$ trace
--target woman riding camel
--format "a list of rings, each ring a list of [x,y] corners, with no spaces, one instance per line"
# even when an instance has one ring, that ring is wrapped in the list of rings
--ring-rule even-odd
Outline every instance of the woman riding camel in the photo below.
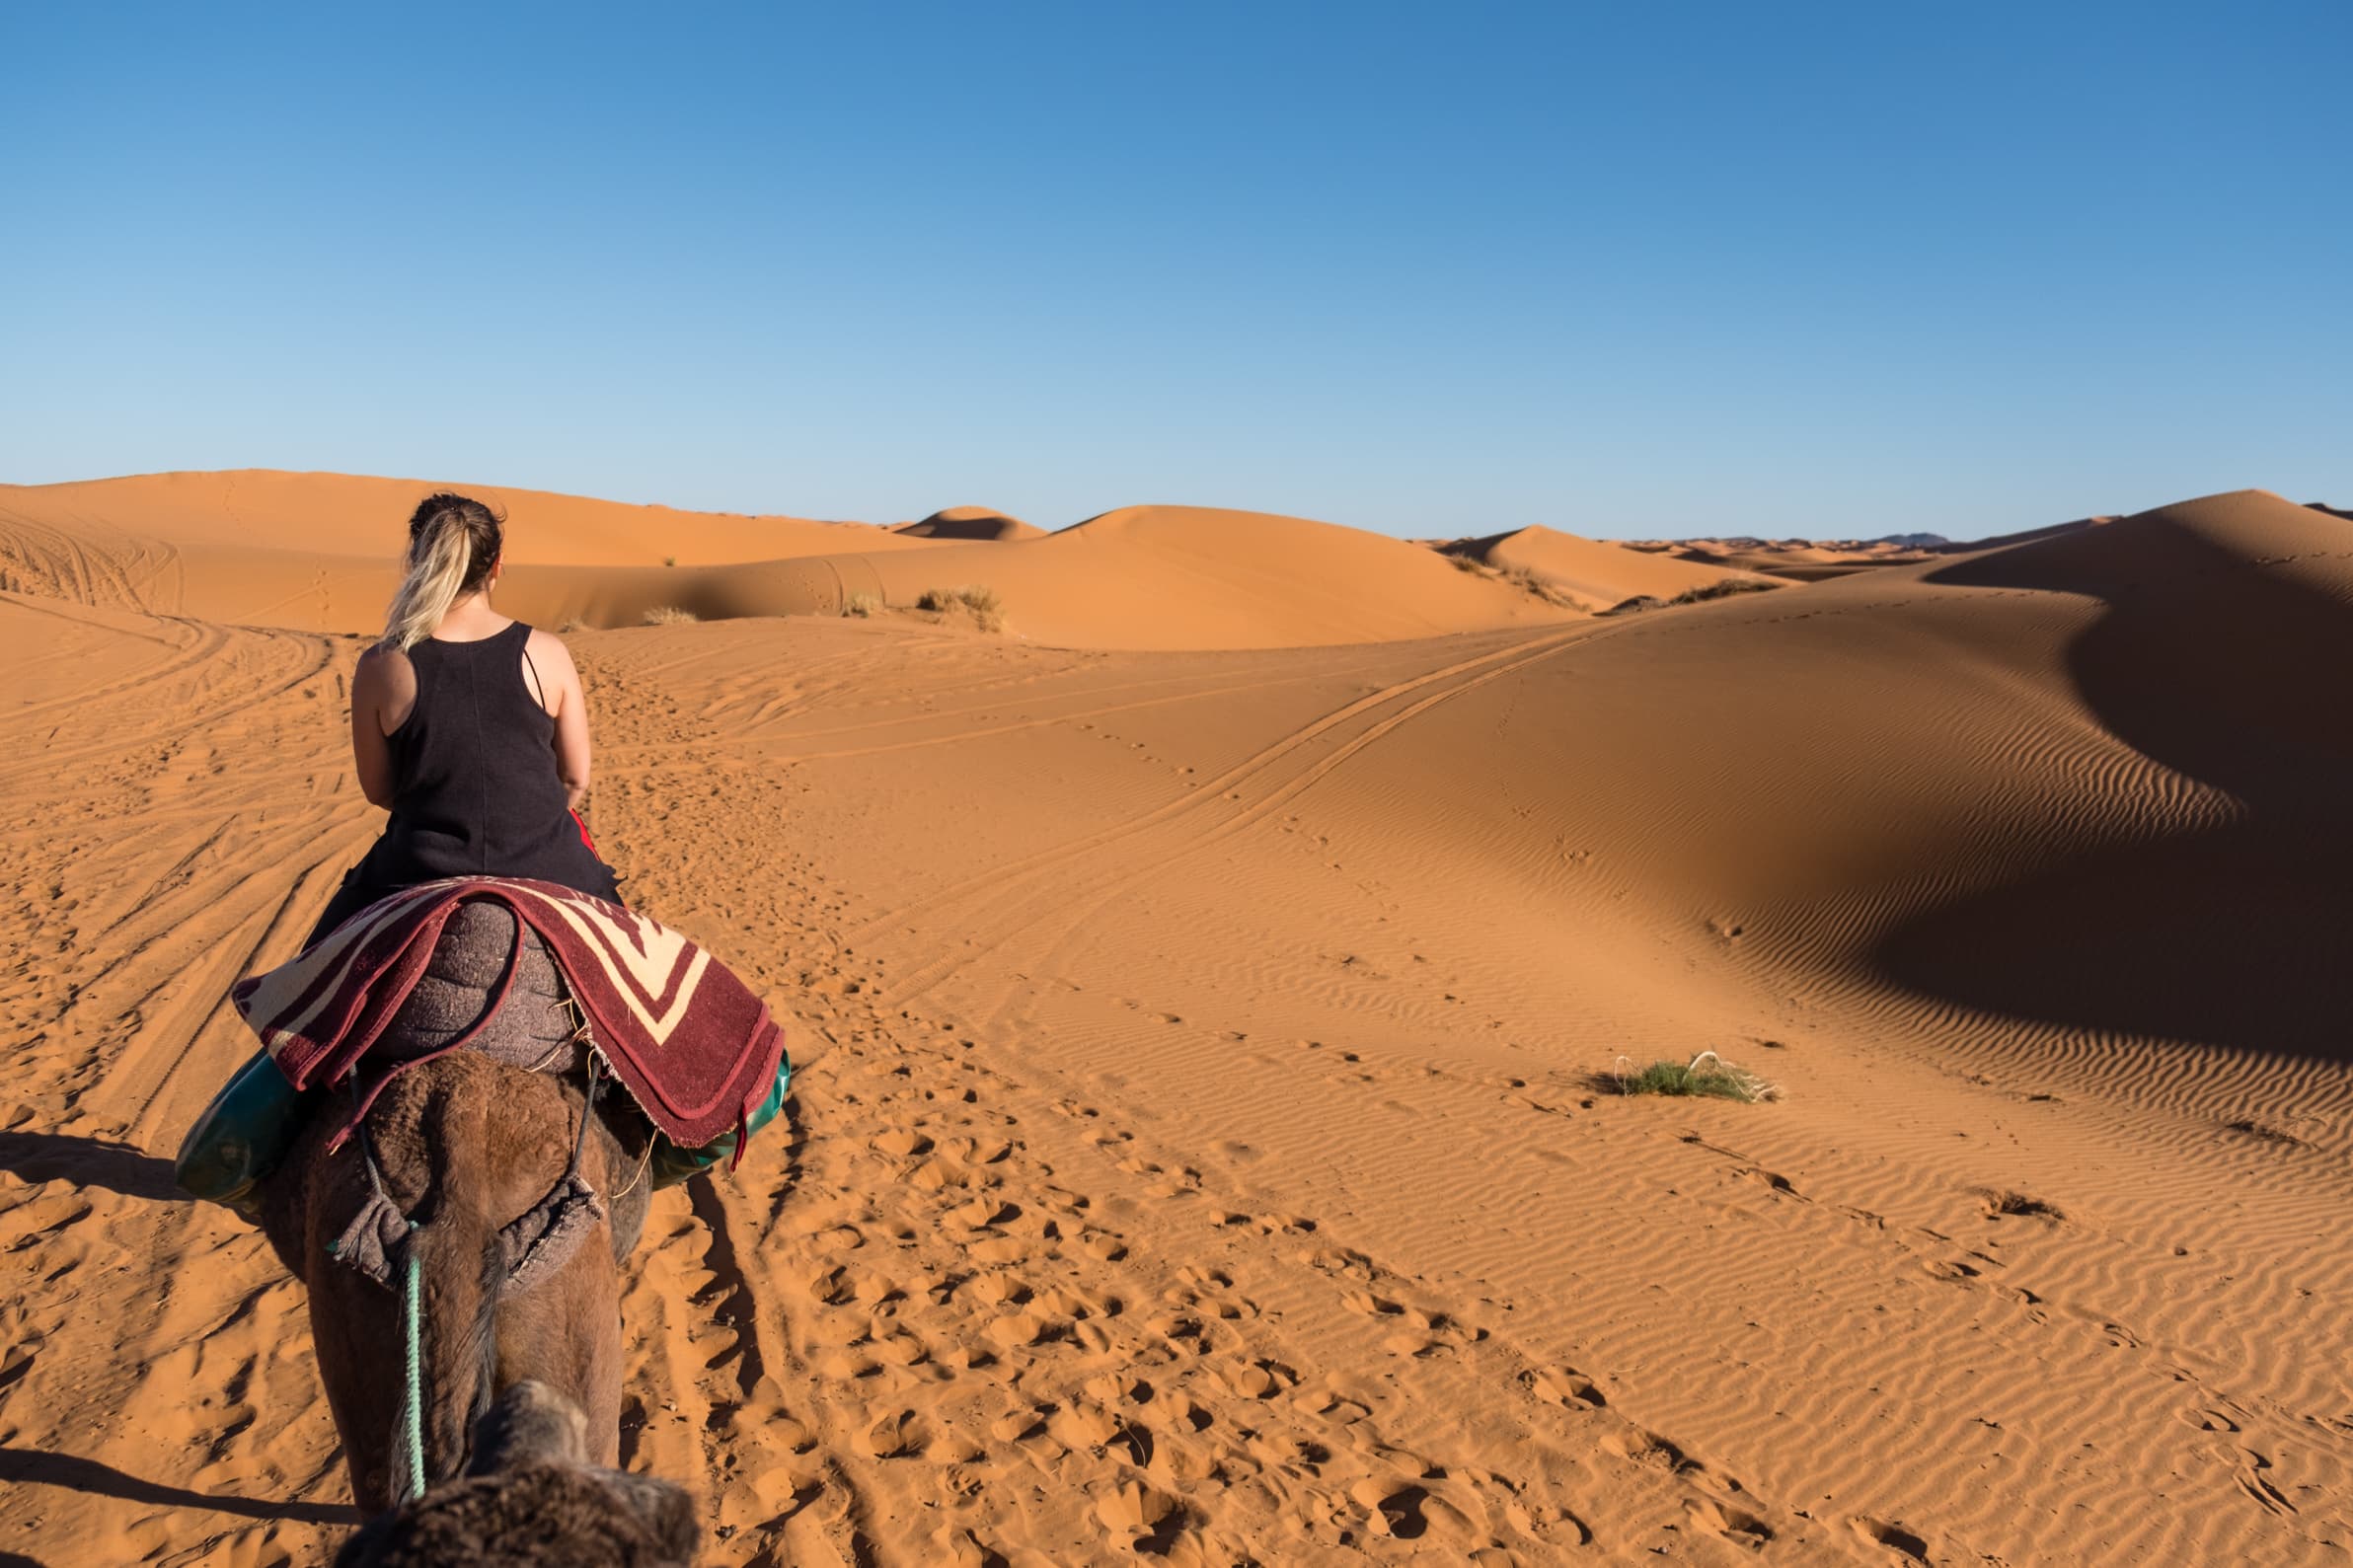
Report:
[[[385,635],[359,660],[351,692],[352,746],[357,777],[366,799],[392,813],[382,835],[346,876],[303,945],[310,946],[366,906],[406,887],[452,876],[532,877],[618,902],[618,875],[593,851],[575,809],[589,787],[590,743],[584,692],[573,660],[558,636],[498,614],[491,600],[503,569],[501,521],[488,506],[445,491],[422,500],[410,520],[406,575],[390,607]]]
[[[401,890],[456,878],[541,881],[618,904],[618,875],[596,854],[575,811],[590,783],[589,727],[580,676],[561,639],[497,613],[491,602],[502,571],[500,519],[480,501],[441,492],[420,502],[411,520],[407,566],[382,638],[360,657],[351,688],[352,758],[364,797],[391,814],[378,840],[347,872],[295,958],[272,974],[304,964],[336,929]],[[289,1039],[316,1050],[324,1039],[298,1040],[297,1025],[256,1024],[266,1044],[223,1087],[185,1138],[174,1174],[185,1191],[256,1218],[262,1184],[311,1118],[306,1106],[336,1084],[354,1084],[354,1117],[367,1112],[349,1066],[298,1090],[307,1070],[282,1071]],[[765,1006],[720,965],[696,956],[672,1008],[692,994],[723,1046],[748,1029],[728,1073],[751,1063],[767,1097],[750,1092],[732,1130],[702,1128],[718,1098],[698,1080],[699,1108],[672,1114],[702,1135],[674,1146],[669,1122],[642,1155],[656,1187],[706,1171],[781,1110],[791,1065]],[[562,973],[547,938],[509,902],[511,924],[495,943],[504,974],[483,994],[489,1008],[475,1019],[437,1017],[438,1001],[416,1025],[425,1036],[472,1039],[493,1016],[519,1010],[533,1048],[584,1038],[581,1013],[510,1008],[525,991],[578,1002],[579,972]],[[436,957],[459,949],[454,913],[433,926]],[[694,1034],[682,1014],[665,1015],[659,1042],[673,1044]],[[302,1026],[326,1018],[316,993],[303,992]],[[358,951],[316,951],[322,965],[355,962]],[[613,987],[610,964],[595,963],[584,979]],[[545,986],[522,979],[529,952],[546,975]],[[663,933],[672,959],[692,945]],[[775,1039],[773,1080],[758,1055]]]

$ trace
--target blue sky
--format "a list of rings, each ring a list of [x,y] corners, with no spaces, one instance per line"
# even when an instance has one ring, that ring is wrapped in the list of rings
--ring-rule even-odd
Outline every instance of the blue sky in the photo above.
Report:
[[[8,7],[0,11],[0,481],[252,465],[474,480],[705,508],[893,520],[977,501],[1055,527],[1117,504],[1178,502],[1285,511],[1419,536],[1546,523],[1592,534],[1944,532],[1963,538],[2248,485],[2353,503],[2353,6],[2310,5],[963,5],[948,6]]]

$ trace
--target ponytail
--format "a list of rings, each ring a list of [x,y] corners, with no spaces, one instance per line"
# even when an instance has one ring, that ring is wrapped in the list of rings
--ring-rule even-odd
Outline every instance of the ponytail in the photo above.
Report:
[[[404,651],[430,636],[458,598],[480,588],[497,562],[502,542],[501,521],[486,505],[445,491],[426,498],[417,509],[410,522],[410,544],[406,559],[406,573],[389,610],[382,644]]]

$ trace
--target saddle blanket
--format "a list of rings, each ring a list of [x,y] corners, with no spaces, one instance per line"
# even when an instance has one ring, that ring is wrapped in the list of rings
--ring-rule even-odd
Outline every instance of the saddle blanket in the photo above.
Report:
[[[364,909],[286,964],[236,983],[231,1000],[288,1081],[298,1089],[342,1083],[363,1061],[425,972],[445,926],[461,904],[478,899],[501,904],[541,938],[584,1014],[588,1042],[658,1129],[680,1148],[697,1149],[744,1124],[773,1088],[786,1043],[766,1005],[734,974],[686,937],[630,909],[556,884],[520,878],[459,877],[404,889]],[[512,985],[522,948],[521,932],[481,1017],[440,1049],[460,1049],[494,1016]],[[391,1075],[367,1075],[375,1080],[353,1111],[354,1122]]]

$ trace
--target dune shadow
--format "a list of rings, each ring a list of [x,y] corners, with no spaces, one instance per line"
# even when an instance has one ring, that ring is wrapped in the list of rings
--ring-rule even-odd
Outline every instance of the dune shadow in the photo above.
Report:
[[[190,1202],[194,1200],[175,1184],[172,1162],[126,1145],[80,1136],[20,1131],[0,1133],[0,1168],[30,1183],[62,1180],[81,1186],[106,1188],[128,1196],[152,1201]]]
[[[2332,1061],[2352,1060],[2353,964],[2345,961],[2344,932],[2353,909],[2353,835],[2344,804],[2353,780],[2353,727],[2342,719],[2340,686],[2353,667],[2353,595],[2340,599],[2160,513],[2071,538],[1957,563],[1929,575],[1931,583],[2073,592],[2101,599],[2106,611],[2067,650],[2067,668],[2082,697],[2108,731],[2156,762],[2229,793],[2239,804],[2234,819],[2213,828],[2113,845],[2048,865],[1998,889],[1963,896],[1896,928],[1871,953],[1878,970],[1909,988],[1980,1009],[2059,1024]]]
[[[142,1479],[97,1460],[76,1456],[0,1445],[0,1482],[8,1486],[44,1485],[95,1496],[104,1496],[148,1506],[199,1509],[251,1519],[332,1526],[359,1525],[361,1513],[353,1506],[266,1500],[200,1492]]]

